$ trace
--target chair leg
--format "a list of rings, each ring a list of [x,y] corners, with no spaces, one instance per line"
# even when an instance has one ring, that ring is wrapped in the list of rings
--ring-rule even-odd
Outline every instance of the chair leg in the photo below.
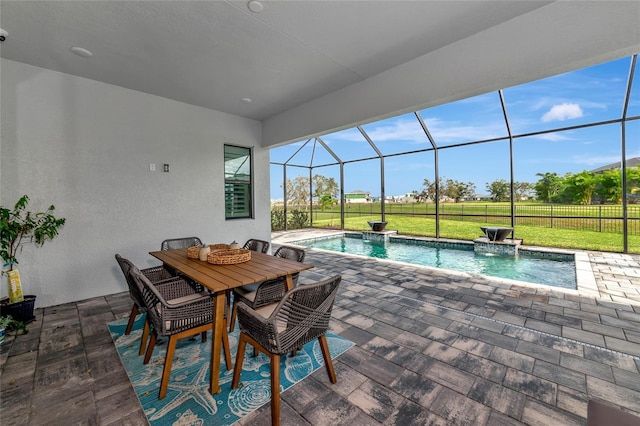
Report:
[[[271,414],[272,426],[279,426],[280,424],[280,355],[270,354],[271,361],[270,365],[271,383]]]
[[[231,316],[229,315],[231,311],[231,290],[227,290],[226,293],[226,307],[225,311],[226,315],[227,327],[229,329],[231,325]]]
[[[145,353],[148,339],[149,338],[150,326],[148,318],[145,318],[145,320],[139,351],[139,356],[143,355]]]
[[[149,361],[156,343],[157,338],[157,334],[155,330],[153,330],[148,346],[146,350],[144,359],[143,364],[147,365]]]
[[[207,332],[205,331],[204,330],[201,334],[201,340],[203,343],[207,341]]]
[[[245,351],[246,345],[245,335],[241,332],[239,339],[236,357],[236,361],[233,376],[231,388],[234,389],[238,388],[242,368]]]
[[[232,369],[232,365],[230,349],[229,337],[225,327],[223,330],[222,338],[222,342],[224,353],[226,366],[228,371]]]
[[[329,378],[332,383],[336,383],[337,380],[330,353],[326,337],[327,336],[323,334],[318,338],[322,352],[322,353]]]
[[[159,395],[158,399],[163,399],[166,395],[172,365],[172,361],[174,356],[177,340],[177,335],[173,335],[169,337],[169,338],[163,371],[160,388]]]
[[[134,303],[130,314],[126,329],[125,330],[125,335],[129,335],[132,329],[134,322],[139,310],[138,309],[138,304]]]
[[[234,331],[236,318],[237,312],[237,302],[235,298],[232,306],[231,313],[229,320],[229,332],[233,332]]]

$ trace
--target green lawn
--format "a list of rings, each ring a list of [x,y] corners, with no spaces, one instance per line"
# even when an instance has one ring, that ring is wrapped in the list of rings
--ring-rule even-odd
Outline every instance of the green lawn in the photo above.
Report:
[[[523,240],[523,244],[541,246],[619,252],[623,251],[623,238],[621,233],[599,232],[529,226],[516,226],[515,237]],[[435,219],[420,217],[388,215],[386,219],[388,223],[386,229],[397,230],[400,235],[435,236]],[[440,237],[445,238],[473,240],[483,235],[480,226],[504,226],[504,223],[477,223],[466,221],[440,220]],[[375,214],[368,216],[345,215],[345,229],[350,230],[362,231],[370,229],[366,221],[371,220],[380,220],[380,215]],[[314,214],[314,227],[329,227],[331,223],[331,215],[328,211],[320,214]],[[640,236],[629,235],[628,247],[630,253],[640,253]],[[333,213],[333,227],[340,227],[340,213]]]

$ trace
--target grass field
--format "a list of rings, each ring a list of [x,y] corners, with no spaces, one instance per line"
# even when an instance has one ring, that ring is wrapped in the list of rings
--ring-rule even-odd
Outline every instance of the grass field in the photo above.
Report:
[[[523,244],[551,247],[581,249],[617,252],[623,252],[623,237],[622,232],[601,232],[589,230],[566,229],[516,224],[515,231],[515,238],[523,240]],[[405,204],[405,212],[400,215],[389,214],[391,209],[386,209],[387,214],[386,219],[388,223],[386,229],[396,230],[402,235],[435,236],[436,227],[435,219],[423,216],[412,216],[407,213]],[[440,237],[445,238],[471,240],[483,236],[479,226],[504,226],[509,224],[509,219],[491,222],[480,221],[476,222],[469,221],[466,217],[464,221],[460,220],[440,219]],[[362,231],[371,229],[366,222],[370,220],[380,220],[380,214],[361,215],[349,210],[345,213],[345,229]],[[313,227],[340,227],[340,211],[328,212],[314,211]],[[630,253],[640,253],[640,235],[628,235],[628,249]]]

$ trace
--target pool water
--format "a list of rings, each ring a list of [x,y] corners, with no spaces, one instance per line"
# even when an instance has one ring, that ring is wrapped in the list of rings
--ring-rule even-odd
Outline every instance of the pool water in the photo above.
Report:
[[[404,262],[420,265],[480,274],[564,288],[577,289],[576,283],[575,262],[571,260],[559,260],[541,256],[526,254],[522,251],[516,256],[482,254],[473,252],[473,246],[453,248],[447,243],[439,248],[438,243],[411,240],[411,243],[399,242],[397,238],[392,239],[388,242],[365,240],[358,236],[348,236],[342,237],[301,241],[294,243],[302,246]]]

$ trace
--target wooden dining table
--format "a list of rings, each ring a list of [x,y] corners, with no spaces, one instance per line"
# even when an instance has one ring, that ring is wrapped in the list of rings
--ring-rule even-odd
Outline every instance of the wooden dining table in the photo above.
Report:
[[[187,249],[173,249],[169,250],[149,252],[151,255],[177,271],[181,274],[199,283],[213,293],[213,322],[212,327],[210,377],[210,391],[213,395],[221,391],[219,384],[222,334],[226,323],[224,315],[227,291],[238,287],[281,277],[285,277],[285,285],[287,290],[292,289],[294,285],[292,275],[313,268],[313,265],[306,264],[292,260],[252,251],[250,260],[242,263],[225,265],[214,264],[187,257]]]

